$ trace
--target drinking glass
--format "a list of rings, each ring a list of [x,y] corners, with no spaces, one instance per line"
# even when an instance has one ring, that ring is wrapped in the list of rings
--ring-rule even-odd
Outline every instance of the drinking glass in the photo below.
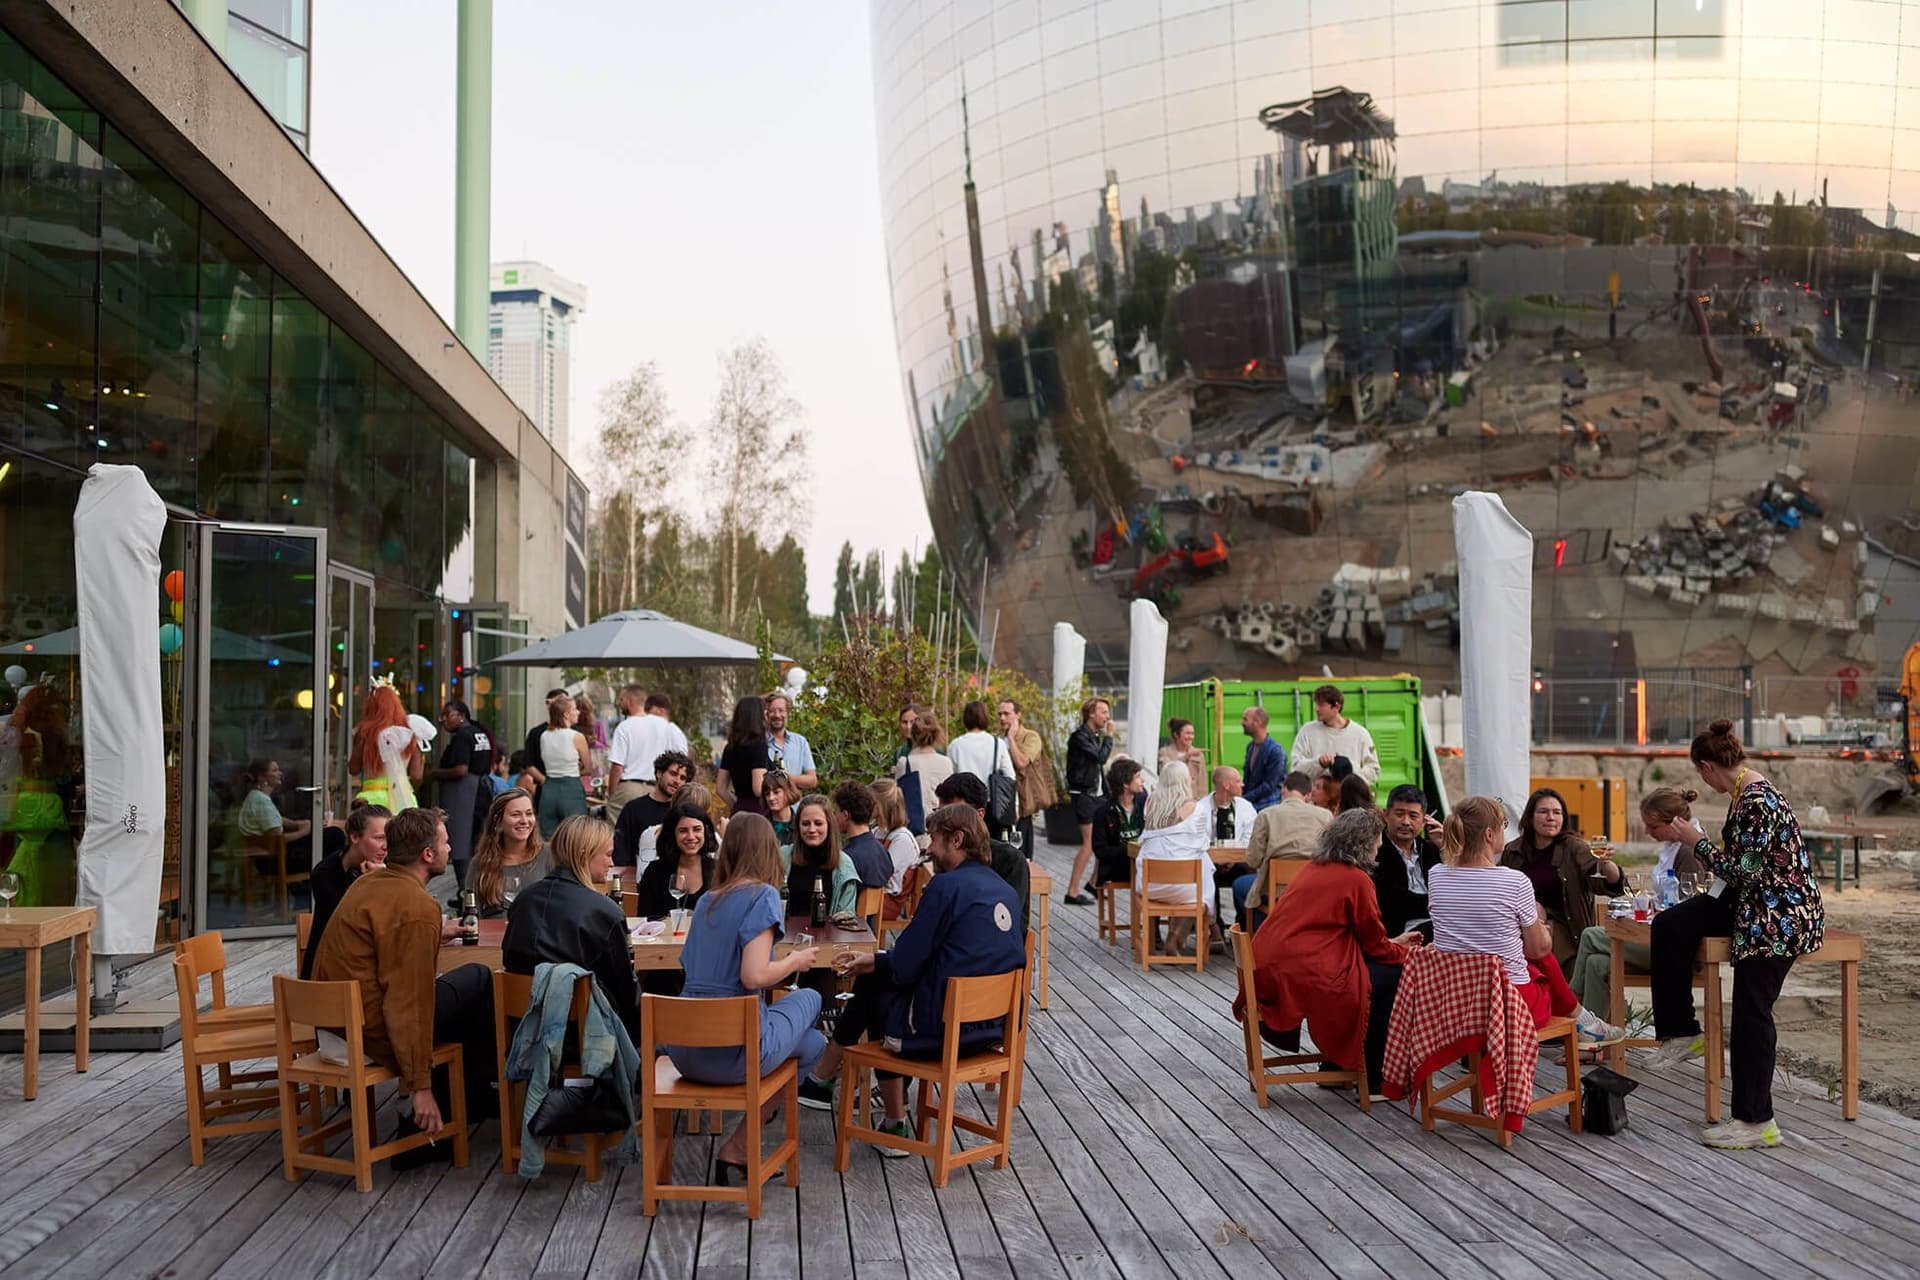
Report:
[[[685,873],[676,872],[672,880],[669,890],[669,894],[673,901],[676,911],[680,907],[687,893]]]
[[[837,975],[843,978],[847,975],[855,960],[855,953],[852,948],[844,945],[836,948],[832,961]],[[844,1002],[850,1000],[853,994],[851,990],[836,992],[834,997],[836,1001]]]
[[[0,874],[0,916],[11,920],[11,903],[20,893],[23,887],[23,880],[19,874],[9,871]]]

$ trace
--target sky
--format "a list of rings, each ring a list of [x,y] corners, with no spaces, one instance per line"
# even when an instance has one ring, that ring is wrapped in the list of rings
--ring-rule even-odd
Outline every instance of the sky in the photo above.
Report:
[[[635,4],[628,0],[494,0],[492,259],[536,259],[588,288],[590,301],[576,328],[571,461],[590,485],[600,392],[644,359],[656,361],[689,444],[688,463],[709,410],[720,350],[762,334],[782,360],[809,427],[813,475],[811,530],[805,539],[812,610],[830,612],[834,561],[842,541],[893,555],[931,540],[910,443],[893,332],[879,204],[867,10],[864,4]],[[443,317],[453,314],[455,0],[315,0],[313,24],[312,159]]]

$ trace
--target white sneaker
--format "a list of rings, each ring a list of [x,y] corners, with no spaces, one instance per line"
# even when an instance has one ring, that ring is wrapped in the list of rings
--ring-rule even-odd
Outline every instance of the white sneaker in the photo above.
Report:
[[[1655,1047],[1639,1051],[1635,1064],[1645,1069],[1654,1070],[1677,1066],[1694,1057],[1704,1055],[1704,1036],[1676,1037],[1663,1040]]]
[[[1608,1046],[1619,1043],[1625,1036],[1624,1030],[1608,1023],[1599,1015],[1583,1007],[1577,1010],[1575,1018],[1580,1035],[1581,1047],[1595,1048]]]
[[[1782,1136],[1775,1120],[1762,1123],[1735,1121],[1710,1127],[1703,1131],[1702,1140],[1707,1146],[1725,1150],[1741,1150],[1777,1146],[1782,1142]]]

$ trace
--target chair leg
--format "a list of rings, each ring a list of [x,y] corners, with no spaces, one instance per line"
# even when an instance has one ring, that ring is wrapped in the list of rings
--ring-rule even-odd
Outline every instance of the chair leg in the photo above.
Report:
[[[746,1143],[747,1217],[751,1220],[758,1220],[762,1211],[764,1160],[762,1125],[762,1107],[749,1100],[742,1120]]]
[[[783,1144],[791,1144],[791,1153],[786,1162],[784,1173],[786,1185],[797,1186],[799,1182],[799,1149],[797,1139],[799,1100],[798,1090],[799,1074],[797,1070],[783,1090]]]
[[[1206,961],[1211,945],[1211,938],[1206,915],[1204,910],[1196,912],[1194,928],[1195,940],[1195,967],[1197,972],[1204,973]]]
[[[280,1130],[284,1176],[287,1181],[294,1182],[300,1180],[294,1161],[300,1112],[296,1107],[294,1086],[282,1075],[278,1081]]]
[[[190,1156],[193,1166],[204,1165],[206,1136],[205,1134],[206,1118],[203,1083],[200,1066],[189,1052],[183,1055],[185,1077],[185,1097],[189,1128]]]
[[[450,1081],[450,1093],[453,1127],[453,1168],[467,1168],[469,1155],[467,1110],[463,1069],[463,1050],[456,1044],[449,1069]]]
[[[659,1142],[660,1110],[643,1102],[641,1119],[643,1216],[654,1217],[658,1204],[659,1173],[665,1166],[663,1162],[664,1146]]]
[[[1565,1038],[1566,1086],[1572,1095],[1569,1105],[1568,1125],[1574,1133],[1584,1133],[1583,1098],[1578,1066],[1579,1056],[1577,1035],[1571,1034]]]
[[[356,1186],[361,1193],[370,1192],[372,1185],[370,1149],[372,1145],[372,1120],[366,1089],[353,1089],[351,1100],[351,1140]]]
[[[996,1121],[995,1141],[999,1149],[993,1160],[994,1167],[1003,1169],[1007,1167],[1010,1155],[1010,1134],[1013,1110],[1013,1069],[1010,1065],[1008,1071],[1003,1078]]]
[[[953,1159],[954,1126],[956,1091],[951,1081],[942,1081],[940,1088],[937,1117],[937,1143],[934,1156],[933,1185],[937,1188],[947,1187]],[[931,1082],[923,1082],[923,1089],[931,1087]]]
[[[843,1061],[841,1082],[836,1099],[835,1154],[835,1170],[842,1173],[848,1170],[850,1159],[850,1130],[853,1123],[855,1094],[861,1089],[861,1073],[853,1063]]]
[[[1430,1133],[1435,1131],[1436,1124],[1434,1114],[1433,1088],[1431,1075],[1422,1080],[1420,1091],[1420,1117],[1422,1130]]]

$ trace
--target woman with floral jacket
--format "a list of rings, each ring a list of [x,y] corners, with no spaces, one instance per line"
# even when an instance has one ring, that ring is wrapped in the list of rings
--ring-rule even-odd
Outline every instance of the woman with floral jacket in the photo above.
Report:
[[[1715,888],[1658,914],[1652,925],[1651,994],[1658,1047],[1648,1052],[1645,1066],[1673,1065],[1702,1050],[1701,1029],[1694,1015],[1691,989],[1694,958],[1703,937],[1730,936],[1734,977],[1729,1039],[1732,1121],[1705,1129],[1704,1142],[1726,1150],[1778,1145],[1781,1134],[1772,1114],[1771,1085],[1777,1051],[1773,1006],[1795,958],[1818,949],[1823,937],[1824,909],[1810,856],[1804,846],[1794,810],[1773,784],[1749,765],[1729,720],[1718,720],[1692,741],[1690,757],[1705,785],[1732,798],[1719,847],[1684,823],[1648,829],[1653,839],[1689,839],[1715,875]]]

